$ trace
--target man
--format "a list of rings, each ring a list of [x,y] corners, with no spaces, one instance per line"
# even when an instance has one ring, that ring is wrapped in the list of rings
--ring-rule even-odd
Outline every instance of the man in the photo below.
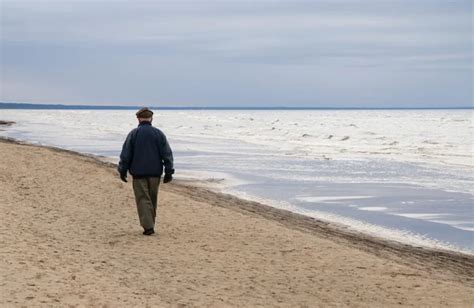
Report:
[[[133,187],[140,223],[144,230],[143,235],[154,235],[154,229],[157,206],[157,198],[161,176],[163,172],[163,166],[165,170],[164,183],[170,182],[174,173],[173,164],[173,156],[172,151],[163,132],[151,125],[153,114],[151,110],[145,107],[139,110],[136,114],[139,123],[137,128],[133,129],[128,135],[124,143],[120,157],[118,169],[122,181],[127,182],[127,171],[129,171],[133,178]]]

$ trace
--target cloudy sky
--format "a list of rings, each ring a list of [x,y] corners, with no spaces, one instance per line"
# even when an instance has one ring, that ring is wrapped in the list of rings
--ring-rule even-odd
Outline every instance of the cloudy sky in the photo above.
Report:
[[[119,105],[204,106],[270,106],[387,107],[470,106],[472,102],[473,79],[472,0],[364,0],[210,1],[117,1],[65,0],[47,1],[1,0],[1,101],[12,102]]]

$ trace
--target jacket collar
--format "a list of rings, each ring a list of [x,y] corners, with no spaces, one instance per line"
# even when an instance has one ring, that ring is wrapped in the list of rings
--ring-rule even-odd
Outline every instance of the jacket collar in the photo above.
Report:
[[[151,125],[151,122],[149,121],[143,121],[141,122],[140,122],[138,126],[149,125]]]

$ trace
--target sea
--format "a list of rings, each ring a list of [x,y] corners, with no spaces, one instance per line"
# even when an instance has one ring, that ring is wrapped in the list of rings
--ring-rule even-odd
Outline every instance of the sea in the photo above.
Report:
[[[176,179],[184,181],[193,181],[242,198],[259,202],[337,224],[345,228],[416,246],[439,248],[474,254],[474,207],[473,110],[290,110],[242,110],[156,110],[153,124],[166,134],[175,156]],[[0,109],[0,120],[16,121],[14,125],[0,129],[0,136],[14,138],[35,144],[53,146],[106,157],[117,163],[124,139],[137,124],[133,110],[36,110]]]

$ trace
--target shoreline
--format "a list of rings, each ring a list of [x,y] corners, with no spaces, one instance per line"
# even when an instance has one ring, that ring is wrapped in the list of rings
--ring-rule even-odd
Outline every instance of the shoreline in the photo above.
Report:
[[[242,307],[297,307],[332,306],[365,307],[419,306],[440,307],[452,306],[469,307],[474,303],[474,257],[451,252],[423,249],[370,237],[304,216],[177,181],[160,187],[156,234],[149,237],[143,236],[138,221],[131,183],[124,183],[119,180],[113,164],[98,157],[62,149],[29,144],[0,138],[0,209],[2,216],[0,227],[2,261],[0,265],[0,306],[41,306],[161,307],[167,306]]]
[[[187,181],[180,181],[175,179],[172,186],[166,188],[172,192],[182,194],[197,201],[204,201],[210,203],[214,206],[222,207],[243,213],[251,213],[279,223],[289,228],[320,236],[343,243],[359,250],[390,259],[399,261],[405,258],[410,259],[410,262],[416,261],[417,265],[421,268],[432,270],[444,269],[458,275],[470,277],[467,281],[474,281],[474,260],[474,254],[467,253],[453,250],[420,246],[415,246],[353,230],[348,226],[322,220],[257,202],[240,198],[230,194],[216,191],[208,187],[195,185],[192,184],[193,180]],[[53,151],[90,159],[93,163],[116,170],[117,164],[110,162],[107,157],[84,153],[53,146],[34,144],[13,138],[0,136],[0,142],[48,149]]]

